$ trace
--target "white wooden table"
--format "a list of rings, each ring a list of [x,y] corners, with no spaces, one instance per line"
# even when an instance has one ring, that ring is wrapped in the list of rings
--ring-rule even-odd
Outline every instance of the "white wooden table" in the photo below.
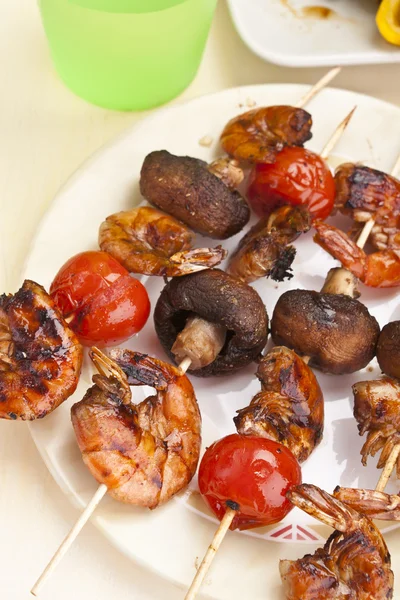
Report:
[[[109,112],[85,103],[66,89],[57,77],[52,67],[36,4],[31,0],[18,0],[18,2],[4,2],[1,10],[0,31],[0,291],[14,292],[20,284],[20,269],[37,225],[57,190],[82,161],[107,141],[144,115],[143,114]],[[77,511],[69,505],[45,468],[24,424],[4,421],[0,423],[0,559],[1,579],[0,596],[2,600],[22,600],[30,598],[29,588],[77,516]],[[184,597],[182,592],[137,567],[112,547],[89,523],[41,595],[42,599],[79,600],[175,599]],[[245,47],[233,28],[226,6],[222,1],[218,8],[202,65],[195,80],[179,100],[238,85],[271,82],[315,82],[324,72],[320,69],[287,69],[264,63]],[[349,68],[338,77],[335,85],[377,96],[400,105],[400,65]]]

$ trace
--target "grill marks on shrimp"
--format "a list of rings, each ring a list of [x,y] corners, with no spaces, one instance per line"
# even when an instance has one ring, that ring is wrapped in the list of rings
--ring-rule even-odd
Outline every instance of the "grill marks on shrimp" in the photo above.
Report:
[[[76,337],[69,328],[56,308],[52,300],[41,286],[31,281],[25,281],[20,290],[14,295],[1,295],[0,303],[0,416],[4,418],[27,420],[42,418],[72,394],[77,385],[82,359],[82,349]]]

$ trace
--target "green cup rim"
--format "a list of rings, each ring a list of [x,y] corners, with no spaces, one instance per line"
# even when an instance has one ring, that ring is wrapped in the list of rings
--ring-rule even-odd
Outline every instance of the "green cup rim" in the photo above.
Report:
[[[186,2],[192,1],[194,0],[168,0],[169,5],[162,8],[154,8],[149,10],[147,6],[144,10],[124,10],[126,9],[117,10],[113,7],[109,8],[90,6],[91,3],[102,1],[102,0],[68,0],[68,2],[84,10],[102,13],[108,13],[114,15],[139,15],[156,13],[160,13],[169,10]],[[142,4],[143,2],[149,2],[146,0],[141,0]],[[111,0],[107,0],[107,1],[111,3]],[[113,4],[115,4],[114,0]]]

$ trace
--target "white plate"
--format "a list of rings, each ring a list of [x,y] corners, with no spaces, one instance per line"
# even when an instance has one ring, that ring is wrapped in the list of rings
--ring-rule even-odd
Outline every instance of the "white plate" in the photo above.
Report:
[[[233,20],[239,34],[252,51],[264,59],[282,65],[294,67],[385,63],[400,62],[400,49],[386,42],[380,34],[376,26],[375,17],[378,5],[376,0],[227,0]],[[328,19],[306,16],[303,9],[317,6],[329,8],[333,11]]]
[[[75,253],[97,247],[97,234],[100,223],[108,214],[133,206],[141,200],[138,190],[139,171],[145,155],[152,150],[165,148],[174,153],[191,155],[210,160],[218,154],[218,136],[227,119],[241,111],[249,98],[258,104],[295,103],[307,89],[303,85],[264,85],[229,90],[157,112],[134,127],[84,164],[59,193],[41,225],[26,264],[25,275],[48,287],[58,268]],[[204,507],[193,482],[189,491],[153,512],[133,508],[106,498],[96,512],[94,522],[122,552],[166,578],[187,587],[194,574],[197,558],[204,554],[217,523]],[[330,532],[296,508],[281,525],[246,533],[229,533],[213,569],[204,586],[204,592],[214,599],[276,599],[279,590],[278,559],[298,557],[316,548],[310,538],[321,540]],[[356,103],[359,109],[331,160],[336,164],[346,157],[389,169],[399,151],[400,109],[372,98],[340,90],[330,89],[322,92],[309,106],[314,118],[314,135],[309,147],[319,151],[337,125]],[[374,487],[379,475],[372,460],[367,469],[361,466],[359,453],[362,444],[352,414],[350,395],[351,384],[357,380],[379,376],[379,370],[374,362],[371,369],[346,377],[318,376],[326,398],[326,422],[323,442],[303,467],[303,481],[315,482],[331,492],[336,484]],[[91,370],[87,358],[76,394],[49,416],[30,425],[32,435],[49,469],[60,486],[74,503],[83,506],[95,491],[96,483],[83,464],[70,422],[69,409],[73,402],[80,400],[90,383]],[[232,377],[210,379],[193,379],[204,421],[203,434],[205,445],[234,430],[232,420],[236,409],[245,406],[260,387],[253,374],[256,366],[251,366]],[[328,270],[335,262],[314,244],[311,233],[298,240],[293,281],[278,285],[268,279],[255,283],[271,315],[276,300],[283,291],[295,287],[319,289]],[[398,316],[396,291],[378,291],[362,288],[362,299],[382,324]],[[129,342],[129,346],[164,358],[151,318],[143,331]],[[145,281],[154,306],[163,282],[157,277]],[[395,564],[399,562],[400,546],[388,535]],[[215,141],[211,148],[201,147],[198,142],[204,135],[212,135]],[[144,389],[134,388],[134,396],[139,402],[144,396]],[[236,244],[238,237],[225,245],[230,248]],[[286,532],[276,535],[284,526]]]

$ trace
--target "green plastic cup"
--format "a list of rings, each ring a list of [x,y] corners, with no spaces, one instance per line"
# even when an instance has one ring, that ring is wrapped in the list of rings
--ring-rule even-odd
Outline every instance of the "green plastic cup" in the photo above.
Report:
[[[197,72],[205,46],[217,0],[39,0],[43,22],[54,63],[59,74],[67,86],[78,95],[90,102],[103,107],[120,110],[143,110],[162,104],[175,97],[187,87]]]

